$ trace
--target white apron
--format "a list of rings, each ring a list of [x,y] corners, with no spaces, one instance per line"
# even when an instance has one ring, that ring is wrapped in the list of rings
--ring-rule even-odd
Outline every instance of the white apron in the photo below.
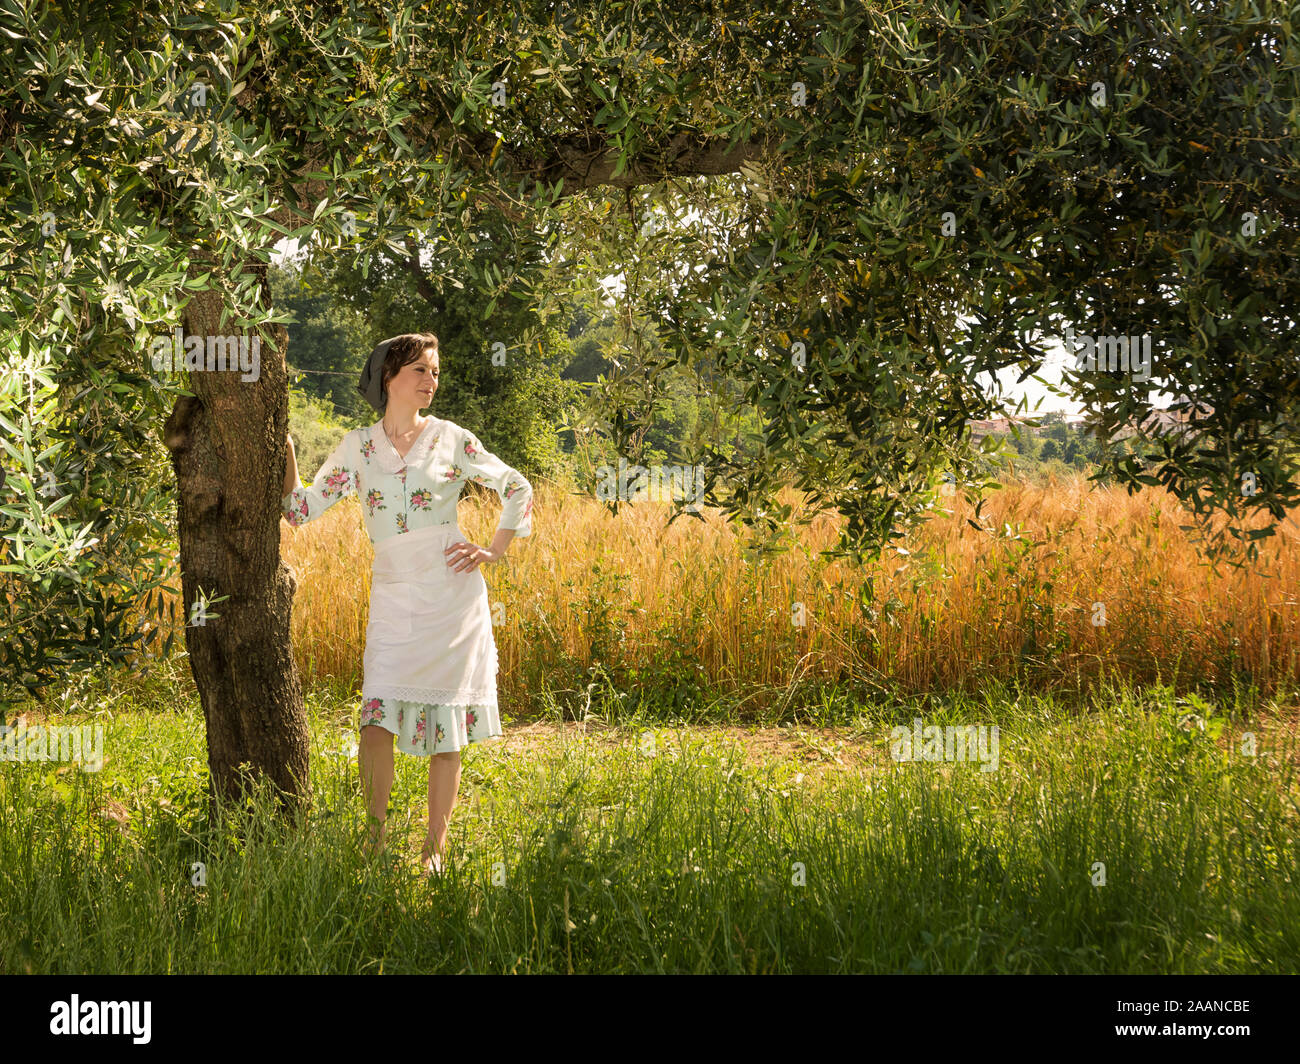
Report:
[[[426,754],[461,748],[468,741],[502,734],[497,716],[497,655],[485,580],[479,568],[455,573],[444,550],[455,542],[468,540],[457,523],[424,527],[375,542],[363,671],[363,723],[377,723],[398,735],[399,747],[409,753]]]

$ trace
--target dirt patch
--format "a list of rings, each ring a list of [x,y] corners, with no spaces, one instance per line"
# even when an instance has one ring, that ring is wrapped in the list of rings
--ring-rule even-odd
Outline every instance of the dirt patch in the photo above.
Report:
[[[693,726],[682,729],[663,727],[654,730],[656,744],[670,748],[680,745],[681,740],[738,747],[746,764],[752,766],[789,762],[806,774],[833,771],[862,771],[888,760],[888,745],[866,738],[859,728],[755,728],[736,726]],[[648,728],[613,726],[597,721],[556,723],[544,722],[506,726],[504,737],[484,745],[484,749],[494,749],[504,756],[553,751],[560,742],[592,742],[608,748],[638,745]]]
[[[890,764],[888,731],[872,736],[859,728],[841,727],[752,728],[739,726],[693,725],[685,728],[661,727],[653,730],[659,747],[678,747],[682,741],[738,746],[748,767],[771,766],[784,762],[797,767],[797,771],[816,776],[841,772],[860,773]],[[506,725],[504,737],[482,745],[484,750],[495,750],[497,757],[553,752],[558,744],[586,742],[609,748],[638,745],[647,727],[610,726],[600,721],[554,723],[546,722]],[[1254,725],[1260,748],[1288,755],[1294,772],[1300,774],[1300,715],[1290,706],[1272,718]],[[1241,726],[1234,733],[1233,746],[1240,743]]]

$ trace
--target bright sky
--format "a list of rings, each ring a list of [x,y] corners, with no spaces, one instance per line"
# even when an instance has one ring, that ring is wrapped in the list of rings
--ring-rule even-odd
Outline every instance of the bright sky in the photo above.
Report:
[[[1015,382],[1022,371],[1017,369],[1008,369],[999,374],[1003,387],[1003,394],[1013,405],[1024,395],[1030,412],[1034,412],[1036,406],[1041,405],[1036,413],[1060,410],[1072,414],[1082,413],[1083,408],[1081,404],[1069,398],[1053,394],[1031,377],[1018,386]],[[1073,360],[1059,341],[1043,344],[1046,357],[1038,375],[1059,388],[1062,383],[1062,370]],[[991,384],[991,375],[981,375],[984,381]]]

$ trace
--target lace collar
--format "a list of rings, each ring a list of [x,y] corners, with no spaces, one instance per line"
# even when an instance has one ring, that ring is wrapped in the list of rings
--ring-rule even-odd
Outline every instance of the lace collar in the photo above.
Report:
[[[382,419],[370,426],[367,437],[374,447],[370,457],[385,473],[397,474],[408,466],[421,464],[441,438],[443,421],[429,415],[424,428],[413,443],[404,458],[400,456],[384,429]]]

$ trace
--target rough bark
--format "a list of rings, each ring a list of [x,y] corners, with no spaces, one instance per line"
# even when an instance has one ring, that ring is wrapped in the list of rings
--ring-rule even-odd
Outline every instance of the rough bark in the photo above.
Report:
[[[302,809],[309,799],[309,747],[302,692],[292,657],[289,634],[294,580],[280,558],[280,500],[285,466],[288,413],[285,354],[287,332],[276,326],[274,346],[262,343],[259,379],[245,382],[239,372],[192,372],[194,398],[181,397],[166,422],[165,435],[178,483],[178,535],[186,622],[199,595],[229,597],[209,607],[206,623],[186,626],[186,647],[206,720],[212,804],[239,798],[247,780],[238,767],[247,762],[254,776],[266,776],[280,789],[281,810]],[[185,335],[252,335],[235,314],[221,324],[221,293],[199,292],[184,311]]]

